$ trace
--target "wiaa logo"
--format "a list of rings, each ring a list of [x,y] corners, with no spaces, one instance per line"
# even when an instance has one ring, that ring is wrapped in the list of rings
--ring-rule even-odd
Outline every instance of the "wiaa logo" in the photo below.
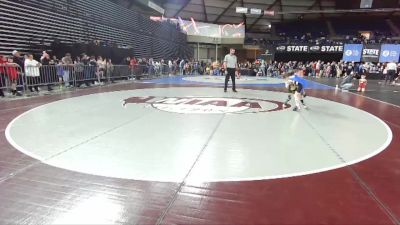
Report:
[[[166,97],[147,96],[143,97],[133,97],[123,100],[123,106],[126,107],[130,104],[149,106],[162,111],[185,114],[240,114],[253,113],[272,112],[282,110],[284,109],[284,103],[277,101],[261,99],[233,98],[202,97]]]

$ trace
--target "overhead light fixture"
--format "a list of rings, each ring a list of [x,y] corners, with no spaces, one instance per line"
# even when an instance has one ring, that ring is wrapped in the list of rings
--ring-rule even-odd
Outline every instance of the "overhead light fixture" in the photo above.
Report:
[[[361,0],[360,4],[360,8],[363,9],[368,8],[372,8],[373,0]]]
[[[236,13],[243,13],[247,14],[248,12],[248,8],[242,7],[236,7]]]

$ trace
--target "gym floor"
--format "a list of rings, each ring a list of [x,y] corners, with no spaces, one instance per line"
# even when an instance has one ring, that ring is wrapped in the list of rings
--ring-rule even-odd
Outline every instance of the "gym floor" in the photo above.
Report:
[[[282,104],[288,96],[280,79],[243,77],[238,82],[238,93],[223,91],[223,79],[219,77],[173,77],[156,80],[149,80],[83,89],[75,91],[0,102],[0,128],[3,132],[0,138],[0,224],[400,224],[400,102],[395,87],[378,89],[370,82],[365,96],[351,92],[341,92],[334,89],[333,81],[307,81],[306,109],[295,112]]]

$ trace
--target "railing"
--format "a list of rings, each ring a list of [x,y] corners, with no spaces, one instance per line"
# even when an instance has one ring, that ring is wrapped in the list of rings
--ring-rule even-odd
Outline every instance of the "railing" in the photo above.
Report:
[[[9,63],[5,64],[0,64],[0,87],[1,93],[2,95],[4,90],[10,90],[13,94],[14,95],[16,94],[16,90],[22,90],[24,93],[26,89],[25,83],[25,79],[23,77],[23,70],[17,64],[13,63]]]
[[[165,64],[157,65],[115,65],[107,64],[103,66],[85,65],[82,63],[78,63],[70,65],[55,65],[27,66],[23,68],[13,63],[7,63],[5,64],[0,64],[0,89],[2,92],[9,91],[14,95],[26,94],[38,92],[40,87],[47,86],[48,90],[57,85],[62,88],[75,88],[83,85],[87,86],[96,85],[105,85],[120,80],[129,80],[146,78],[147,79],[152,79],[170,75],[175,75],[179,74],[179,68],[171,67]]]

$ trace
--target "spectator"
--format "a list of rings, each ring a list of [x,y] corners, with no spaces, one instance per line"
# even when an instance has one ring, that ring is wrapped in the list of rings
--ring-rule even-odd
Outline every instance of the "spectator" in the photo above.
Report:
[[[111,59],[108,59],[106,62],[106,76],[109,80],[110,81],[112,82],[110,83],[115,83],[113,76],[114,70],[114,66]]]
[[[184,71],[185,61],[183,58],[181,61],[180,59],[179,65],[180,71],[180,75],[184,75]]]
[[[70,53],[66,53],[65,58],[64,56],[61,60],[63,64],[63,71],[64,69],[63,80],[66,88],[71,86],[69,80],[70,80],[70,76],[71,72],[73,69],[73,61]]]
[[[22,96],[22,94],[17,91],[17,84],[19,73],[19,66],[15,63],[13,62],[13,58],[11,57],[9,57],[5,65],[6,66],[5,69],[6,74],[11,84],[11,91],[13,96]]]
[[[56,66],[56,73],[58,78],[60,89],[62,89],[63,85],[64,67],[63,69],[63,66],[62,61],[58,61],[58,62]]]
[[[170,77],[173,73],[173,64],[172,60],[169,60],[168,63],[169,71],[169,75]]]
[[[89,65],[89,77],[91,78],[89,78],[92,84],[95,83],[93,82],[96,76],[97,66],[97,64],[95,56],[91,56],[90,58]]]
[[[91,74],[91,68],[89,62],[90,64],[90,57],[83,53],[82,55],[81,62],[83,63],[84,69],[83,79],[82,79],[88,88],[90,86]]]
[[[53,56],[52,59],[52,63],[53,65],[57,65],[59,61],[56,56]]]
[[[15,50],[12,52],[13,58],[13,62],[17,64],[20,68],[19,68],[23,74],[25,71],[25,59],[27,58],[26,54],[25,57],[21,56],[19,52]],[[19,76],[19,78],[17,82],[17,85],[24,85],[23,77],[21,76]]]
[[[6,87],[5,82],[5,69],[7,61],[6,60],[4,56],[2,55],[0,55],[0,97],[5,97],[2,87],[3,88],[5,85]]]
[[[75,74],[75,78],[77,82],[77,87],[80,87],[82,84],[83,83],[82,80],[84,80],[84,71],[85,67],[80,57],[77,57],[74,63]]]
[[[25,74],[27,78],[28,83],[28,87],[31,92],[35,92],[33,91],[39,92],[38,85],[38,79],[40,76],[40,70],[39,72],[40,63],[34,59],[32,54],[28,54],[26,60],[25,58],[24,66],[25,70]]]
[[[24,62],[25,64],[25,58],[21,56],[19,52],[15,50],[12,52],[13,58],[13,62],[20,66],[23,70],[25,66]]]
[[[54,67],[50,67],[50,58],[49,54],[45,51],[44,50],[41,58],[41,62],[42,66],[40,68],[40,75],[42,82],[40,83],[45,83],[49,84],[47,86],[48,91],[52,91],[53,90],[51,87],[50,83],[52,83],[55,76],[54,72]]]
[[[97,82],[101,85],[105,84],[104,83],[103,80],[104,82],[104,74],[106,67],[106,62],[100,55],[97,60],[98,71],[97,74]]]

